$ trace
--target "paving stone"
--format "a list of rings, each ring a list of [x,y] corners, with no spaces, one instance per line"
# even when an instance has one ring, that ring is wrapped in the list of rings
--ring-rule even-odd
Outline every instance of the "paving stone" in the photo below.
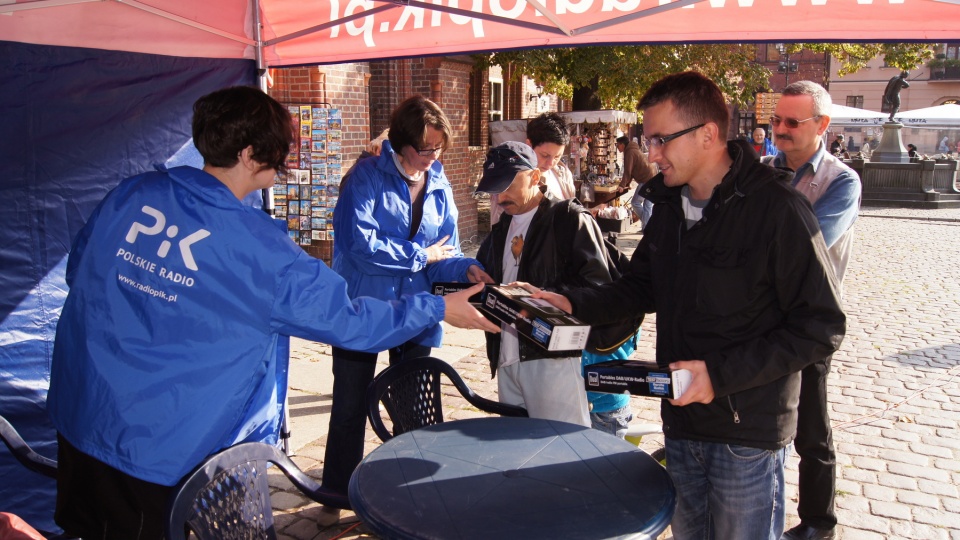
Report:
[[[951,529],[960,529],[960,514],[956,513],[950,513],[939,510],[918,507],[913,510],[913,520],[916,522],[925,523],[941,527],[945,527]]]
[[[948,460],[954,459],[956,454],[952,448],[931,444],[925,444],[917,442],[909,445],[910,450],[918,454],[922,454],[926,456],[932,456],[944,458]]]
[[[957,479],[955,478],[948,482],[941,473],[936,479],[924,480],[925,479],[918,480],[918,487],[921,492],[949,497],[956,497],[960,496],[960,491],[957,486]]]
[[[887,473],[878,473],[878,484],[901,489],[906,489],[917,490],[917,480],[913,478]]]
[[[910,520],[911,516],[911,506],[898,503],[875,500],[871,502],[870,508],[873,515],[900,520]]]
[[[920,466],[924,466],[930,463],[931,459],[925,455],[921,455],[908,452],[893,450],[884,447],[879,454],[879,458],[888,462],[906,463]]]
[[[872,484],[863,484],[862,491],[863,496],[874,502],[880,501],[887,502],[892,502],[897,500],[897,490],[889,487]]]
[[[905,504],[917,506],[923,506],[936,509],[940,507],[941,503],[941,498],[934,495],[919,492],[909,491],[900,491],[897,495],[897,501]]]
[[[899,539],[934,540],[949,540],[949,532],[945,529],[924,524],[902,521],[898,521],[891,524],[891,537]]]
[[[960,461],[956,460],[948,459],[934,459],[934,464],[937,468],[954,472],[960,472]]]
[[[854,466],[863,469],[875,471],[886,471],[886,464],[884,460],[868,457],[854,457],[853,462]]]

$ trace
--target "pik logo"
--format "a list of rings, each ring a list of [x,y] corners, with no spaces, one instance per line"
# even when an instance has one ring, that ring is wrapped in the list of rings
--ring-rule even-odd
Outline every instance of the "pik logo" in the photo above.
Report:
[[[166,225],[166,218],[164,214],[156,209],[146,205],[142,207],[142,211],[156,220],[154,224],[149,226],[136,222],[132,224],[125,238],[128,243],[134,243],[140,233],[153,236],[161,233]],[[211,235],[209,231],[201,229],[179,240],[178,245],[183,261],[188,268],[195,271],[199,270],[191,251],[191,246]],[[170,240],[163,240],[157,252],[157,257],[166,258],[172,244]],[[166,236],[172,240],[179,234],[179,228],[175,225],[170,225],[165,231]]]

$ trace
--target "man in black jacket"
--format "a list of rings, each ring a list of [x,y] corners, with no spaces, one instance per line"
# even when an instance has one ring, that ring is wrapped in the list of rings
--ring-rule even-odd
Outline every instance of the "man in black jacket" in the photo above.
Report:
[[[687,369],[693,374],[688,390],[679,398],[661,403],[668,469],[678,491],[678,506],[671,526],[675,538],[778,539],[784,528],[784,450],[795,435],[800,369],[835,352],[845,332],[845,318],[817,219],[803,196],[789,186],[788,173],[763,166],[747,142],[726,140],[729,119],[722,93],[712,81],[694,72],[670,75],[654,84],[641,100],[651,159],[662,172],[644,185],[642,195],[654,201],[654,212],[625,276],[608,285],[570,291],[564,296],[544,292],[537,295],[593,325],[623,318],[638,311],[657,313],[657,363],[675,369]]]
[[[575,200],[556,201],[547,196],[534,151],[526,144],[510,141],[488,151],[478,192],[497,193],[503,215],[482,243],[477,256],[493,279],[499,283],[522,281],[560,292],[569,288],[608,283],[611,279],[602,233],[593,217]],[[580,351],[548,351],[518,333],[513,326],[503,325],[500,334],[487,333],[487,351],[492,373],[498,376],[498,394],[501,402],[526,407],[531,417],[571,422],[591,427],[582,372]]]

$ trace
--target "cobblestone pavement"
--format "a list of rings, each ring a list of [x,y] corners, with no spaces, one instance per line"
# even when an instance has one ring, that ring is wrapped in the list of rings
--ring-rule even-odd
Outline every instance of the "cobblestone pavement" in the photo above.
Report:
[[[840,536],[847,540],[899,539],[960,540],[960,321],[960,209],[934,210],[864,208],[857,224],[857,243],[845,283],[845,305],[848,316],[848,332],[840,350],[834,355],[830,383],[830,407],[838,456],[837,507]],[[316,524],[317,506],[298,495],[282,477],[273,477],[275,513],[280,538],[303,540],[373,538],[361,523],[342,524],[321,531]],[[463,331],[447,329],[447,342],[477,344],[475,348],[465,347],[462,357],[450,359],[475,391],[487,397],[496,396],[496,384],[490,379],[483,348],[476,336],[465,336]],[[312,475],[320,478],[325,434],[298,449],[294,460]],[[787,472],[787,528],[796,523],[796,454],[790,456]],[[329,361],[329,347],[295,340],[293,358]],[[637,422],[659,422],[658,400],[632,397]],[[450,390],[446,419],[479,416]],[[653,359],[654,316],[644,321],[642,345],[636,357]],[[636,245],[638,234],[621,234],[620,245],[629,251]],[[662,442],[648,437],[640,446],[650,450]],[[368,428],[367,451],[380,442]],[[295,419],[298,423],[320,421],[308,414]],[[328,396],[315,396],[318,401],[330,402]]]

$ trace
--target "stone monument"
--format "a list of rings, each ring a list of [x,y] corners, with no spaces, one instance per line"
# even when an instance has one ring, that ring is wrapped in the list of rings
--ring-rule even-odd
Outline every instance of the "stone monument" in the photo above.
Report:
[[[870,157],[870,161],[874,162],[897,163],[909,163],[910,161],[907,150],[903,144],[901,132],[903,124],[896,121],[895,117],[900,108],[900,92],[902,88],[910,88],[907,79],[909,72],[903,71],[899,74],[891,78],[884,91],[883,100],[890,108],[891,112],[888,121],[884,123],[882,136],[879,146],[875,149]]]

